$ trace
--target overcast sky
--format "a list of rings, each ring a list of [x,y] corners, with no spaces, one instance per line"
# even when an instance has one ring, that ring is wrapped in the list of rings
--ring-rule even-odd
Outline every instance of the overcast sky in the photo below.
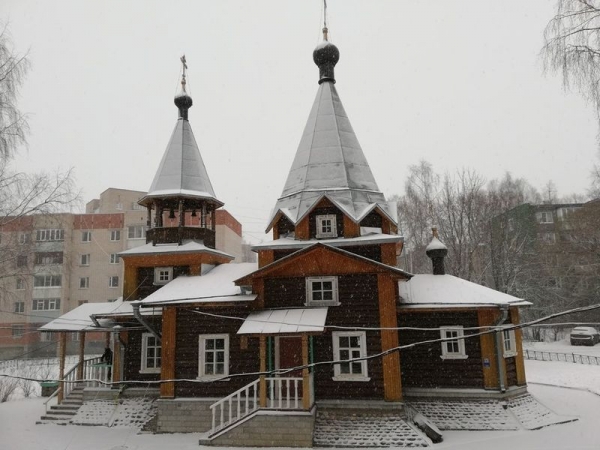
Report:
[[[21,92],[20,108],[30,114],[29,149],[22,149],[14,164],[18,170],[35,171],[73,168],[86,203],[109,187],[148,190],[178,116],[172,100],[178,86],[181,54],[187,54],[188,80],[194,102],[189,118],[218,199],[243,223],[245,234],[254,241],[262,237],[269,214],[280,194],[318,88],[318,70],[312,60],[312,50],[321,39],[322,0],[115,1],[1,0],[0,19],[8,20],[17,51],[29,51],[32,69]],[[545,25],[553,15],[555,0],[328,0],[330,37],[342,53],[336,69],[337,88],[380,189],[388,196],[402,193],[408,167],[426,158],[440,173],[468,166],[489,179],[501,177],[506,170],[540,188],[553,179],[560,195],[584,192],[589,183],[588,173],[597,155],[595,112],[574,93],[563,93],[560,77],[544,74],[539,54]]]

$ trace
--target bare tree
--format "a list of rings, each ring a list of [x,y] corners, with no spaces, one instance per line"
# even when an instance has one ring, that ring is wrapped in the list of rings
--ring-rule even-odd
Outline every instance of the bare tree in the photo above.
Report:
[[[29,129],[26,117],[17,107],[18,91],[24,80],[30,65],[26,54],[22,55],[14,52],[12,42],[6,24],[0,24],[0,77],[0,160],[5,160],[11,157],[18,145],[25,144]]]

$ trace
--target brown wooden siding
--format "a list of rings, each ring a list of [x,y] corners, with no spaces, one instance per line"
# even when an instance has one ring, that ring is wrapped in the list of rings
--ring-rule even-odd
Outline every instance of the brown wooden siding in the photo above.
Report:
[[[380,245],[361,245],[363,246],[349,247],[343,247],[342,249],[349,252],[378,262],[382,262],[382,254]]]
[[[507,387],[515,386],[519,383],[517,381],[517,376],[516,357],[505,358],[506,377],[507,381]]]
[[[139,267],[137,270],[137,282],[139,298],[145,298],[165,285],[161,284],[154,284],[154,267]],[[190,266],[175,266],[173,269],[173,279],[181,275],[190,275]]]
[[[276,261],[285,257],[293,253],[298,250],[293,249],[295,250],[274,250],[274,261]]]
[[[381,215],[374,211],[373,211],[367,215],[360,223],[360,227],[365,227],[382,228],[382,219]]]
[[[480,342],[479,338],[467,338],[464,343],[468,359],[441,359],[442,352],[441,343],[436,343],[420,345],[401,351],[402,386],[406,388],[412,387],[427,388],[484,388]],[[398,314],[398,327],[438,328],[442,326],[452,326],[461,325],[465,327],[478,327],[478,317],[476,311],[455,312],[447,311],[408,312],[404,311]],[[440,331],[400,330],[399,334],[400,346],[428,340],[440,338]],[[466,336],[473,331],[465,331]]]

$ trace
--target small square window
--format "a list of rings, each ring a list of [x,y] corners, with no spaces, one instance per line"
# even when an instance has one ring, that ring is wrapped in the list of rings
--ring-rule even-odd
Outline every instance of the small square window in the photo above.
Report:
[[[80,265],[83,266],[89,266],[90,264],[90,254],[83,254],[81,255],[80,256]]]
[[[23,325],[13,325],[12,328],[12,337],[15,338],[21,338],[25,333],[25,326]]]
[[[119,241],[121,237],[121,231],[119,230],[111,230],[110,233],[110,240],[113,241]]]
[[[332,214],[330,215],[316,215],[316,238],[328,238],[337,237],[336,216]]]
[[[88,230],[84,231],[82,231],[82,237],[81,241],[84,242],[91,242],[92,240],[92,232]]]
[[[24,313],[25,307],[25,303],[20,301],[21,302],[15,302],[14,305],[14,312],[17,313]]]
[[[119,264],[120,262],[120,256],[116,253],[114,253],[110,255],[110,264]]]
[[[89,277],[81,277],[79,280],[79,288],[82,289],[88,289],[89,287]]]
[[[337,277],[310,277],[306,279],[306,288],[307,306],[334,306],[339,304],[338,295]]]
[[[465,359],[469,357],[466,354],[463,327],[461,326],[452,326],[448,327],[440,327],[440,334],[443,341],[441,342],[442,350],[441,359]]]
[[[19,244],[25,244],[29,242],[29,234],[25,233],[19,233],[18,240],[19,240]]]
[[[20,278],[17,278],[16,281],[16,289],[19,290],[24,290],[25,288],[25,284],[24,279]]]
[[[28,260],[27,255],[18,255],[17,257],[16,266],[19,267],[26,267],[28,263]]]
[[[113,276],[109,277],[109,287],[114,288],[118,287],[119,285],[119,277],[117,276]]]
[[[515,330],[511,328],[507,328],[502,330],[503,345],[503,356],[506,358],[515,356],[518,354],[516,344],[516,339]],[[508,326],[511,327],[511,325]]]
[[[173,274],[173,267],[156,267],[154,270],[154,285],[161,285],[166,284],[172,280]]]
[[[356,359],[364,358],[367,356],[366,347],[366,332],[332,332],[333,346],[333,353],[334,361],[349,361],[334,364],[334,381],[367,381],[371,379],[368,376],[366,360],[350,361]]]

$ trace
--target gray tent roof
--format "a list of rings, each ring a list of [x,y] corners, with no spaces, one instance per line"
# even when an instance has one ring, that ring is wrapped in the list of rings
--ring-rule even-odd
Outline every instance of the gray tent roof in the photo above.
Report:
[[[141,203],[146,199],[158,197],[182,197],[211,199],[222,205],[216,197],[192,130],[189,121],[179,118],[148,193],[140,202]]]
[[[320,86],[283,191],[272,213],[267,231],[273,226],[278,214],[284,214],[296,225],[322,198],[326,197],[357,223],[371,211],[376,208],[389,217],[392,221],[397,222],[396,215],[379,189],[345,111],[333,82],[323,82]]]

